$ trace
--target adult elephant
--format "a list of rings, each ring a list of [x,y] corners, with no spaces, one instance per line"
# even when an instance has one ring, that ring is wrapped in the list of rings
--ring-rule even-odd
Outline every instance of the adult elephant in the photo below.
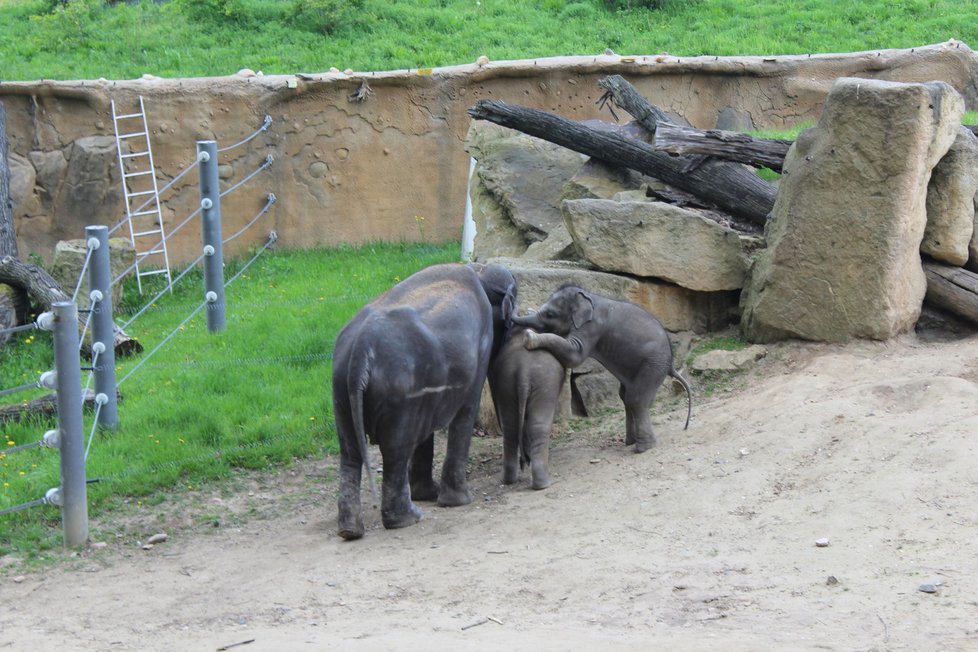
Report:
[[[517,283],[507,269],[499,265],[442,264],[420,270],[360,310],[336,337],[333,367],[333,407],[340,448],[340,482],[338,502],[338,534],[347,540],[364,536],[360,490],[362,469],[366,468],[371,491],[376,496],[367,453],[367,435],[379,446],[383,460],[381,503],[382,524],[388,529],[414,525],[423,515],[413,500],[435,500],[444,507],[471,503],[465,470],[470,442],[489,363],[515,305]],[[432,477],[434,431],[448,428],[447,450],[439,486]]]
[[[655,440],[649,411],[659,387],[667,376],[675,378],[685,388],[689,402],[686,423],[688,427],[691,410],[691,390],[689,384],[674,368],[671,345],[664,327],[654,316],[636,304],[596,294],[574,285],[565,285],[553,293],[536,313],[512,318],[513,323],[532,329],[525,333],[524,345],[528,350],[545,349],[555,356],[565,367],[572,368],[581,365],[587,357],[592,357],[602,364],[620,383],[619,395],[626,410],[626,445],[635,444],[635,452],[640,453],[651,447]]]

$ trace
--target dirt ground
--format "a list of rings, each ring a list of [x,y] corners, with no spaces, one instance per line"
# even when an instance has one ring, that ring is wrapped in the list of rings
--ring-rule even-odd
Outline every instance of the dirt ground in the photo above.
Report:
[[[576,422],[552,444],[553,487],[533,492],[526,478],[510,488],[499,485],[501,440],[476,439],[470,466],[475,503],[451,510],[424,503],[425,520],[405,530],[384,531],[376,509],[368,509],[368,532],[361,541],[345,542],[335,536],[335,458],[305,462],[277,474],[242,476],[231,494],[191,492],[196,498],[137,509],[124,527],[93,521],[93,539],[108,544],[33,571],[10,558],[0,564],[0,650],[196,650],[453,649],[616,650],[978,650],[978,336],[934,344],[910,335],[897,341],[834,346],[793,343],[774,347],[754,370],[728,381],[707,397],[705,378],[692,378],[698,390],[689,431],[682,430],[686,404],[677,397],[656,404],[657,447],[639,456],[624,447],[621,413]],[[146,550],[140,544],[161,530],[169,539]]]

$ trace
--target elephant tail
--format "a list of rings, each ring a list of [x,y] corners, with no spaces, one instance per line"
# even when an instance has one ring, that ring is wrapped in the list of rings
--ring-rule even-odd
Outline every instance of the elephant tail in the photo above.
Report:
[[[686,392],[688,401],[688,407],[686,423],[683,430],[687,429],[690,421],[691,413],[692,401],[691,388],[687,380],[677,371],[672,367],[669,372],[669,375],[678,381],[684,388]]]
[[[518,380],[519,386],[517,389],[518,402],[517,419],[517,430],[518,436],[517,449],[519,453],[520,470],[525,469],[530,461],[529,448],[529,443],[525,431],[525,425],[527,405],[530,392],[529,381],[526,377],[522,376]]]
[[[370,379],[369,356],[365,355],[355,356],[355,360],[349,369],[347,382],[354,432],[365,469],[371,494],[376,502],[378,496],[369,459],[364,420],[364,395]]]

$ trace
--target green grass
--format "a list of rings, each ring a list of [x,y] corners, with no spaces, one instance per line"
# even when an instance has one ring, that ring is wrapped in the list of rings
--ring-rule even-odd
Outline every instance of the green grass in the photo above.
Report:
[[[972,45],[978,42],[978,3],[947,0],[869,0],[862,2],[799,0],[667,0],[661,9],[636,8],[615,11],[603,0],[315,0],[303,3],[306,11],[293,11],[294,2],[282,0],[180,0],[106,4],[98,0],[71,0],[66,7],[52,10],[54,0],[0,0],[0,68],[4,80],[134,78],[146,72],[165,77],[227,75],[245,67],[271,74],[326,71],[332,66],[363,71],[445,66],[474,62],[481,54],[495,60],[603,53],[606,47],[627,54],[671,53],[676,56],[821,53],[911,47],[957,39]]]
[[[163,491],[194,491],[202,484],[225,478],[235,469],[263,469],[287,465],[294,458],[337,451],[331,411],[331,352],[337,332],[365,302],[422,267],[459,259],[459,244],[379,244],[353,248],[265,253],[227,289],[227,330],[210,334],[202,311],[126,380],[125,375],[202,302],[202,275],[195,270],[126,329],[146,347],[143,355],[117,361],[120,427],[113,433],[96,433],[87,463],[87,477],[102,480],[89,486],[89,511],[94,514],[126,497],[144,497],[149,502],[161,499]],[[59,483],[59,457],[56,451],[37,448],[0,457],[0,509],[34,500]],[[0,517],[0,555],[15,552],[28,558],[61,544],[60,514],[51,507],[37,507]],[[49,333],[33,332],[0,349],[0,389],[30,383],[53,365]],[[0,426],[0,447],[34,442],[56,422],[44,419]],[[152,294],[140,297],[131,282],[118,311],[122,323]],[[85,415],[85,438],[89,436],[93,415]],[[231,262],[225,278],[229,278],[242,264]],[[19,394],[1,398],[14,402],[31,396]]]

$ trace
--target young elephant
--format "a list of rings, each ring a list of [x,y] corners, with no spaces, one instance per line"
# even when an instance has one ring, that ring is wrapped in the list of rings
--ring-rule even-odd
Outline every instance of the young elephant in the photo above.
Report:
[[[536,313],[520,317],[513,317],[513,323],[541,332],[526,331],[524,345],[530,350],[543,348],[553,354],[565,367],[572,368],[578,366],[588,357],[593,357],[620,381],[619,393],[626,410],[626,444],[634,443],[636,454],[649,449],[655,442],[650,413],[650,408],[660,385],[667,375],[677,379],[685,389],[689,403],[686,424],[687,428],[691,412],[691,390],[689,384],[674,368],[672,350],[666,331],[655,317],[635,304],[591,293],[577,286],[566,285],[554,292]]]
[[[345,539],[357,539],[365,534],[360,497],[361,471],[366,466],[371,490],[375,492],[367,455],[367,434],[380,447],[384,469],[381,502],[382,522],[387,529],[409,526],[421,519],[422,513],[412,500],[437,500],[441,506],[457,506],[471,502],[465,470],[472,433],[494,344],[501,337],[515,301],[516,283],[509,271],[499,265],[473,265],[445,264],[420,270],[360,310],[336,337],[333,367],[333,408],[340,448],[340,482],[338,502],[338,534]],[[434,431],[448,427],[448,439],[440,486],[432,478]]]
[[[549,473],[549,440],[559,397],[566,376],[564,368],[553,355],[542,349],[530,351],[523,346],[525,328],[514,326],[509,332],[490,367],[488,378],[497,418],[503,434],[503,483],[510,484],[517,482],[520,469],[530,464],[533,489],[543,489],[551,485]]]

